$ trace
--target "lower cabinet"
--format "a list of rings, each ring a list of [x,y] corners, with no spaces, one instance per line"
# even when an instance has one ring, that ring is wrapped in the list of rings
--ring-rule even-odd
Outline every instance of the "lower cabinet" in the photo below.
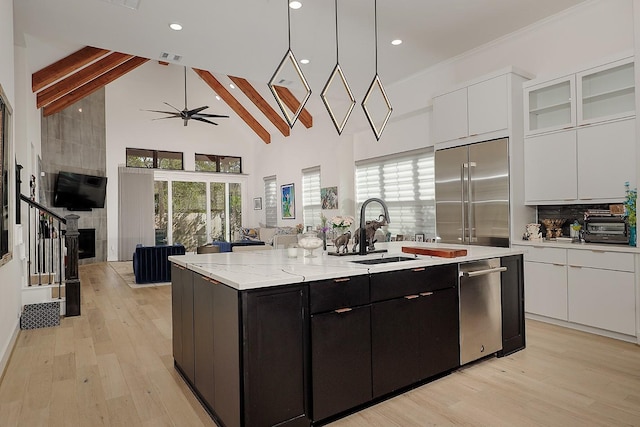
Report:
[[[533,314],[631,336],[637,336],[636,324],[635,289],[635,254],[594,249],[569,249],[533,246],[527,248],[525,271],[526,312]]]
[[[523,259],[522,255],[517,255],[501,258],[501,266],[506,267],[507,270],[501,273],[501,294],[502,316],[502,349],[497,355],[501,357],[525,348],[524,294],[524,282]]]
[[[310,422],[308,411],[309,406],[307,389],[308,383],[308,287],[304,285],[295,285],[260,291],[251,291],[241,292],[242,303],[243,343],[242,348],[244,377],[244,426],[308,426]]]
[[[371,276],[372,314],[371,326],[372,334],[372,381],[374,398],[382,396],[422,380],[455,368],[459,365],[459,326],[457,280],[457,264],[376,274]]]
[[[370,305],[341,309],[325,313],[311,315],[312,374],[313,420],[321,420],[372,400],[371,367],[371,316]]]
[[[228,427],[251,426],[310,426],[307,386],[309,374],[307,341],[308,319],[308,294],[306,286],[301,285],[280,287],[275,290],[241,292],[216,281],[174,265],[172,269],[172,294],[173,354],[175,363],[218,424]]]
[[[189,381],[193,383],[194,377],[195,365],[194,346],[193,279],[192,272],[182,267],[172,264],[172,298],[173,348],[175,362]]]

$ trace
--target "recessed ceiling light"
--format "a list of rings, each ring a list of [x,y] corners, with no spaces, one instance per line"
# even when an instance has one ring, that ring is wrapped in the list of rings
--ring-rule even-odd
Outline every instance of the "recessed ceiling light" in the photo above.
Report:
[[[302,7],[302,3],[299,1],[290,1],[289,3],[289,7],[292,9],[298,9]]]
[[[402,44],[402,40],[400,39],[396,39],[392,41],[391,44],[395,46]]]
[[[231,89],[235,89],[235,85],[233,84],[229,84],[229,86]]]
[[[170,23],[169,26],[172,30],[179,31],[183,29],[182,25],[178,23]]]
[[[82,111],[82,108],[78,108],[78,112],[82,113],[83,109]]]
[[[301,59],[300,62],[302,64],[309,64],[310,60],[306,59]]]
[[[218,95],[216,95],[215,97],[219,102],[221,99],[222,98]]]

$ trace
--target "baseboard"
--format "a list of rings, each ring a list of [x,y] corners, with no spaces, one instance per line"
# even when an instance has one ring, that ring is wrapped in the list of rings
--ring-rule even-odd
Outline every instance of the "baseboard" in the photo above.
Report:
[[[0,383],[2,383],[5,374],[6,368],[13,352],[18,337],[20,332],[20,327],[19,322],[16,322],[15,328],[6,348],[5,348],[0,361]]]

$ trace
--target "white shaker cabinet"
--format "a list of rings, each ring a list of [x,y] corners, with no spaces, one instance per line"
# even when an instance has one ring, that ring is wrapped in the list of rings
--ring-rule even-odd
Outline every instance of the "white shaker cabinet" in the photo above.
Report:
[[[524,167],[525,201],[530,204],[542,204],[547,201],[571,201],[576,199],[578,185],[577,180],[578,172],[576,152],[576,131],[572,130],[526,138],[524,142]]]
[[[625,198],[625,182],[630,182],[632,188],[636,186],[636,155],[635,132],[635,119],[630,119],[581,128],[577,132],[578,200],[593,201],[616,199],[621,200]]]
[[[507,129],[509,125],[509,96],[507,75],[505,74],[434,97],[433,102],[433,114],[434,142],[438,143],[492,132]]]
[[[568,321],[628,335],[636,336],[636,325],[634,255],[629,253],[616,253],[600,251],[570,250],[568,252],[568,294],[569,302]]]

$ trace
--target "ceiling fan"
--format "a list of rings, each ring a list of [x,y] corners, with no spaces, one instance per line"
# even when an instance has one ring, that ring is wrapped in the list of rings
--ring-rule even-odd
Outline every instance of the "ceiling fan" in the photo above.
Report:
[[[200,112],[208,108],[208,106],[204,106],[193,109],[187,109],[187,102],[186,65],[184,68],[185,108],[181,110],[166,102],[163,103],[177,111],[144,110],[142,111],[157,112],[155,113],[170,114],[166,117],[162,117],[152,120],[157,120],[173,118],[181,118],[184,122],[184,126],[187,126],[190,119],[196,120],[214,125],[218,125],[218,124],[207,119],[212,118],[230,118],[226,115],[221,115],[202,113]]]

